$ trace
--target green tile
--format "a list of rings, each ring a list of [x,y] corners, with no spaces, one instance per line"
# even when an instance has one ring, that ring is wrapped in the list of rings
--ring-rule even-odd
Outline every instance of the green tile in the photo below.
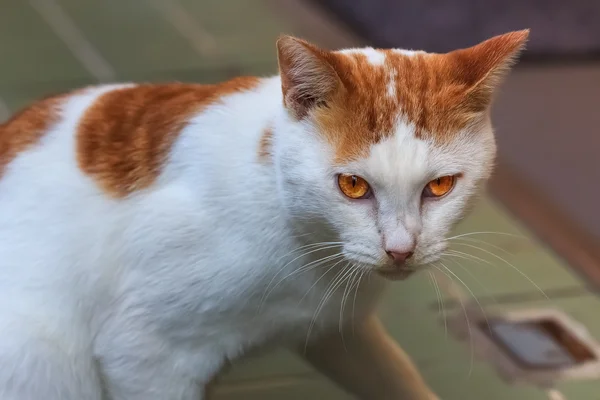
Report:
[[[428,383],[441,399],[450,400],[548,400],[547,395],[541,390],[534,387],[510,385],[500,379],[490,367],[477,365],[471,372],[468,360],[461,359],[455,364],[450,360],[446,363],[436,365],[429,369],[422,370],[422,374]],[[585,399],[577,397],[572,399]]]
[[[0,15],[0,91],[23,82],[41,82],[75,78],[79,77],[90,78],[89,74],[60,39],[34,9],[25,1],[11,1],[10,6],[5,4]]]
[[[217,37],[233,34],[251,36],[256,34],[261,35],[268,34],[277,35],[281,32],[286,30],[287,26],[282,18],[275,14],[264,0],[249,1],[245,0],[206,0],[202,1],[190,0],[179,0],[180,4],[196,18],[206,31]],[[248,35],[251,31],[252,35]]]
[[[382,320],[391,334],[417,363],[421,368],[441,358],[453,358],[461,356],[463,352],[461,344],[453,339],[445,330],[442,320],[443,315],[437,308],[436,293],[426,274],[420,274],[406,281],[399,282],[391,287],[382,302],[379,313]],[[445,315],[447,319],[454,310],[444,309]]]
[[[277,58],[275,44],[279,35],[287,30],[280,18],[276,18],[268,7],[261,1],[250,2],[242,0],[222,2],[213,0],[200,2],[192,0],[180,0],[181,4],[210,35],[218,46],[218,53],[230,63],[252,64],[262,62],[271,62],[275,67]]]
[[[111,0],[92,2],[83,2],[79,0],[59,0],[62,7],[77,23],[82,32],[111,65],[119,72],[160,71],[175,69],[195,68],[210,65],[218,66],[217,61],[197,53],[187,40],[148,0],[133,1]]]
[[[546,399],[544,392],[532,387],[510,385],[500,378],[491,365],[473,355],[468,340],[459,341],[450,333],[446,334],[437,310],[423,307],[429,296],[421,294],[427,289],[425,279],[419,278],[411,285],[406,287],[403,294],[392,293],[385,303],[381,314],[386,325],[393,336],[411,356],[427,380],[444,399]],[[507,304],[486,306],[486,313],[504,310],[539,309],[561,309],[576,321],[584,325],[593,337],[600,340],[600,321],[597,317],[600,313],[600,300],[595,296],[588,294],[583,296],[546,301],[536,301],[519,304]],[[570,399],[594,399],[591,394],[600,392],[600,381],[574,381],[558,385],[562,392]],[[448,317],[464,312],[460,307],[456,306],[446,310]]]
[[[587,381],[565,383],[558,386],[560,391],[566,399],[585,400],[597,400],[600,396],[598,395],[600,392],[600,381],[596,380],[591,380]]]
[[[537,400],[547,399],[546,394],[539,389],[522,384],[512,385],[501,379],[491,365],[471,355],[468,342],[459,342],[451,335],[446,335],[440,322],[436,321],[437,313],[430,310],[423,310],[417,301],[411,302],[410,297],[423,290],[428,282],[419,277],[413,285],[407,285],[406,301],[398,307],[393,307],[387,298],[382,316],[390,332],[412,357],[427,381],[444,400],[484,399],[495,400],[511,399],[520,400]],[[315,374],[311,369],[288,354],[283,352],[247,362],[235,377],[224,378],[226,393],[222,392],[216,399],[266,398],[331,398],[327,397],[309,397],[308,392],[314,396],[330,394],[322,390],[331,390],[338,395],[338,390],[325,379],[315,387],[305,381],[295,384],[296,380]],[[565,311],[575,320],[584,324],[595,337],[600,337],[600,320],[596,317],[600,311],[600,301],[594,296],[589,295],[581,297],[557,300],[552,302],[544,301],[513,305],[491,306],[488,310],[517,310],[525,308],[557,308]],[[570,399],[593,399],[592,393],[600,393],[600,381],[562,382],[558,388]],[[260,386],[264,380],[275,386],[267,389]],[[456,309],[448,310],[448,314],[461,311]],[[338,398],[348,398],[341,391]]]
[[[600,298],[593,295],[583,296],[583,297],[558,300],[550,302],[539,302],[531,304],[524,304],[512,307],[511,308],[516,310],[526,308],[544,308],[557,309],[564,312],[568,315],[576,322],[583,325],[596,342],[600,342],[600,320],[597,315],[600,315]],[[583,381],[566,381],[558,385],[558,389],[569,399],[596,400],[600,391],[600,380],[587,380]]]
[[[96,83],[91,78],[82,78],[80,79],[46,82],[26,85],[24,84],[8,89],[4,89],[0,88],[0,95],[10,109],[13,113],[22,108],[43,97],[64,92]]]
[[[446,330],[444,321],[448,321],[451,315],[457,313],[462,314],[463,310],[459,303],[454,302],[447,298],[443,302],[444,308],[440,306],[436,292],[427,274],[418,274],[411,279],[392,285],[382,302],[379,314],[392,335],[397,339],[418,362],[426,363],[435,362],[439,359],[452,359],[465,352],[461,343],[457,342]],[[600,321],[589,317],[600,313],[600,304],[593,305],[597,300],[590,293],[583,291],[564,298],[557,298],[543,301],[533,296],[521,300],[521,305],[518,298],[506,302],[506,297],[499,298],[500,303],[488,302],[483,302],[482,306],[486,311],[499,308],[534,306],[559,307],[569,306],[568,310],[572,316],[585,323],[592,328],[594,333],[600,336]],[[480,309],[472,297],[468,296],[473,307]],[[425,337],[432,339],[424,341]]]
[[[219,37],[218,40],[220,51],[230,64],[251,64],[261,62],[268,62],[275,66],[277,65],[277,53],[276,46],[277,34],[267,35],[263,37],[253,34],[251,35],[236,35],[230,34]]]
[[[296,378],[284,378],[277,380],[246,382],[245,384],[227,385],[222,385],[218,387],[214,396],[215,400],[307,400],[311,399],[344,400],[349,400],[353,398],[345,393],[330,382],[323,378],[311,378],[307,377],[302,379]]]
[[[261,356],[238,361],[227,374],[223,376],[223,381],[228,382],[245,381],[267,377],[272,378],[286,376],[310,374],[314,372],[312,368],[298,357],[285,350],[277,350]]]
[[[584,285],[570,268],[521,224],[488,198],[483,198],[468,217],[457,228],[454,233],[467,235],[452,241],[451,249],[460,253],[455,256],[446,256],[442,262],[464,281],[476,295],[487,295],[492,296],[509,292],[536,292],[543,298],[541,291]]]

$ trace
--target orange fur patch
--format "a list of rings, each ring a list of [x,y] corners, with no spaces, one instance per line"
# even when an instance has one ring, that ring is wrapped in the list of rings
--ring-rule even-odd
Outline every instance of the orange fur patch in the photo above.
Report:
[[[273,131],[271,127],[264,128],[264,130],[259,143],[258,155],[261,162],[265,163],[269,162],[272,155],[272,147]]]
[[[103,190],[115,197],[122,197],[151,185],[159,175],[174,142],[191,117],[223,96],[254,88],[259,82],[259,78],[249,77],[241,77],[220,84],[212,85],[186,84],[180,83],[156,85],[149,84],[114,90],[103,95],[85,112],[78,127],[77,138],[77,157],[80,168],[97,182]]]
[[[498,36],[472,47],[443,54],[419,52],[409,55],[397,50],[372,50],[374,62],[370,61],[368,55],[361,51],[327,52],[301,40],[285,38],[280,43],[280,66],[284,93],[288,91],[294,94],[292,84],[306,92],[312,89],[316,94],[314,99],[305,94],[299,113],[293,105],[286,104],[300,119],[309,112],[301,108],[312,107],[312,115],[321,131],[336,151],[336,162],[344,163],[366,155],[371,146],[392,135],[399,118],[414,127],[416,137],[443,143],[451,141],[456,133],[472,124],[482,120],[489,108],[493,92],[499,79],[508,68],[527,38],[528,30]],[[306,89],[309,80],[320,82],[314,88]],[[307,81],[302,81],[302,69],[307,73]],[[287,96],[288,101],[294,97]],[[336,76],[331,77],[334,70]]]
[[[14,115],[10,119],[0,126],[0,178],[6,166],[20,153],[35,145],[59,118],[59,107],[65,96],[60,95],[45,98]]]

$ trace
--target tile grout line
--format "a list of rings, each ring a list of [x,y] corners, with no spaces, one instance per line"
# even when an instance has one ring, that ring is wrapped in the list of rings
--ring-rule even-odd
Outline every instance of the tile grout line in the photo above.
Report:
[[[114,69],[92,44],[87,39],[74,22],[65,12],[55,0],[29,0],[29,3],[45,21],[87,70],[95,78],[101,82],[113,81],[116,77],[116,73]]]
[[[162,17],[173,26],[182,37],[186,39],[196,52],[200,55],[206,57],[213,57],[218,53],[218,49],[215,38],[205,29],[201,25],[197,20],[190,16],[190,13],[186,12],[177,0],[155,0],[151,2],[156,9],[161,12]]]
[[[0,123],[1,123],[9,118],[11,114],[11,111],[9,107],[5,101],[1,96],[0,99]]]

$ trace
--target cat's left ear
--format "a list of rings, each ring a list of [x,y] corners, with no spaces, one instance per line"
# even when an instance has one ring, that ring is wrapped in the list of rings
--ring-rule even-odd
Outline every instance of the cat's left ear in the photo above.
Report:
[[[489,107],[494,93],[505,76],[513,65],[526,44],[529,34],[529,30],[521,30],[495,36],[472,47],[451,52],[445,55],[453,65],[452,69],[457,74],[456,78],[466,87],[466,93],[473,111],[483,111]]]
[[[298,119],[305,117],[313,107],[326,104],[343,85],[335,70],[328,60],[329,53],[303,40],[289,36],[281,36],[277,42],[279,68],[282,84],[285,107]]]

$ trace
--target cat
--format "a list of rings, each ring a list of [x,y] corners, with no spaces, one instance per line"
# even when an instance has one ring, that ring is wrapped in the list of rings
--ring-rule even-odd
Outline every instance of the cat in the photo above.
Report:
[[[224,366],[258,348],[285,345],[353,395],[363,399],[438,399],[403,350],[389,337],[376,315],[377,304],[389,281],[403,280],[437,260],[446,245],[445,237],[461,217],[492,171],[496,150],[489,112],[496,89],[524,47],[528,30],[497,35],[472,47],[441,54],[393,49],[360,48],[330,51],[293,36],[281,36],[277,43],[279,74],[271,78],[241,77],[219,84],[108,84],[83,88],[43,99],[18,112],[0,128],[0,399],[97,400],[205,399],[208,387]]]

